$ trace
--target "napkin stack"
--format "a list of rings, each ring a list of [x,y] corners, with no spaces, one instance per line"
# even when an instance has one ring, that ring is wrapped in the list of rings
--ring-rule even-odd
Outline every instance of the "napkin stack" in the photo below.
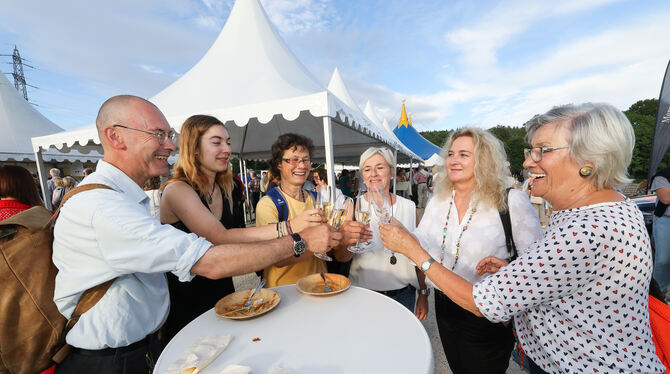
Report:
[[[168,368],[166,374],[196,374],[200,372],[209,365],[225,350],[232,340],[232,336],[208,336],[198,340],[178,359]]]

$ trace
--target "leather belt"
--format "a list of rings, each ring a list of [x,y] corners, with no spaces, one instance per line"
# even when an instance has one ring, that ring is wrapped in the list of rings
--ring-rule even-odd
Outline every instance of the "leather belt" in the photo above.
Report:
[[[407,290],[410,286],[409,285],[405,287],[400,289],[384,291],[377,291],[377,292],[387,296],[389,297],[393,297],[398,295]]]

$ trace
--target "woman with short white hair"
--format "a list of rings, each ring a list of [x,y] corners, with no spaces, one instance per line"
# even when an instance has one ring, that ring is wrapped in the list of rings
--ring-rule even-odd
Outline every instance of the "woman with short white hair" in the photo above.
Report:
[[[634,145],[634,132],[626,116],[612,105],[587,103],[557,107],[525,124],[531,148],[525,150],[524,167],[530,169],[532,195],[545,198],[553,206],[550,221],[543,238],[535,242],[515,260],[508,264],[497,255],[482,260],[476,267],[479,274],[495,273],[485,278],[470,279],[453,270],[451,263],[434,264],[431,256],[415,238],[400,228],[385,224],[380,228],[384,245],[405,254],[422,268],[426,274],[452,302],[475,316],[482,316],[492,322],[508,321],[513,317],[519,341],[528,358],[530,373],[635,373],[659,373],[665,370],[656,354],[649,323],[648,292],[652,268],[650,241],[641,213],[634,203],[615,191],[614,187],[628,182],[627,173]]]
[[[370,208],[370,228],[373,233],[373,237],[366,252],[355,254],[349,253],[348,257],[337,259],[341,261],[347,261],[353,257],[349,276],[352,284],[379,292],[397,301],[415,313],[419,320],[425,320],[428,310],[428,291],[424,282],[425,276],[402,254],[386,251],[381,242],[378,230],[379,218],[376,214],[375,209]],[[385,193],[391,209],[391,216],[412,231],[416,225],[416,208],[414,202],[389,192],[391,180],[395,174],[395,159],[392,152],[388,148],[370,147],[361,155],[359,164],[361,176],[369,191],[357,197],[366,206],[371,207],[370,188],[381,188]],[[416,295],[417,287],[419,291],[418,299]]]

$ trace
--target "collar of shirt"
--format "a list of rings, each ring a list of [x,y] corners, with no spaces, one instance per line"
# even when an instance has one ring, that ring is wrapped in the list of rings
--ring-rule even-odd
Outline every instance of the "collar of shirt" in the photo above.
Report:
[[[130,177],[117,167],[101,159],[96,166],[96,172],[79,185],[98,183],[104,184],[112,188],[116,191],[125,194],[127,198],[135,202],[142,204],[146,203],[149,199],[141,187],[134,182]]]

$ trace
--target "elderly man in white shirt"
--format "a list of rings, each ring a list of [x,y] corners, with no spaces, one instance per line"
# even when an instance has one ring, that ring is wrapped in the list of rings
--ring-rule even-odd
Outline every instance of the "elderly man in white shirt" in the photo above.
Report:
[[[166,318],[170,307],[165,272],[173,272],[183,281],[188,281],[196,275],[218,278],[252,272],[293,256],[299,256],[306,248],[313,252],[323,252],[339,243],[341,236],[322,224],[303,230],[300,234],[263,242],[214,246],[203,238],[177,230],[169,225],[162,225],[150,215],[148,198],[141,187],[149,177],[164,175],[168,172],[167,158],[175,149],[173,132],[159,109],[145,99],[124,95],[111,98],[101,106],[96,124],[105,155],[94,173],[81,184],[101,183],[114,189],[96,189],[78,194],[70,199],[62,209],[54,230],[53,260],[59,271],[56,279],[54,300],[63,315],[69,319],[83,291],[112,279],[116,279],[100,301],[82,316],[65,338],[73,348],[70,354],[56,369],[56,373],[92,372],[101,373],[149,372],[161,348],[154,337]]]

